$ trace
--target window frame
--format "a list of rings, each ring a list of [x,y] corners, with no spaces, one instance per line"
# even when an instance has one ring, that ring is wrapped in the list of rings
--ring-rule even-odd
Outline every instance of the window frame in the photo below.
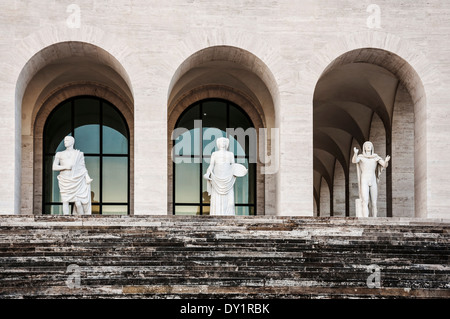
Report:
[[[42,148],[42,215],[51,215],[51,213],[46,214],[46,206],[62,206],[62,202],[58,202],[46,201],[46,165],[46,157],[55,156],[56,152],[47,152],[47,142],[46,134],[49,121],[60,108],[66,103],[70,103],[71,114],[70,119],[70,135],[75,137],[75,101],[79,99],[90,99],[99,101],[99,144],[99,153],[84,153],[85,157],[99,157],[99,202],[94,204],[91,203],[92,207],[99,206],[99,213],[94,215],[103,215],[103,206],[126,206],[126,216],[130,215],[130,209],[131,205],[130,200],[131,191],[130,180],[131,167],[130,162],[131,158],[130,145],[130,130],[126,119],[120,110],[114,104],[103,98],[91,95],[78,95],[64,100],[57,105],[49,114],[46,119],[43,130]],[[103,203],[103,157],[118,157],[127,159],[127,202],[123,202]],[[127,150],[126,154],[103,153],[103,136],[104,116],[103,111],[104,107],[110,107],[114,109],[126,128]],[[73,203],[70,203],[70,211],[73,212]]]
[[[209,155],[203,155],[203,130],[200,134],[200,154],[180,155],[173,154],[173,159],[178,158],[184,158],[197,159],[197,162],[192,161],[200,165],[199,184],[200,191],[199,198],[199,202],[194,203],[176,202],[176,164],[174,160],[172,162],[173,171],[172,194],[172,215],[176,215],[176,210],[177,206],[184,206],[199,207],[200,211],[198,215],[205,215],[203,207],[210,207],[210,203],[203,203],[202,196],[203,185],[205,182],[203,178],[203,173],[204,159],[212,157]],[[188,106],[179,116],[175,124],[174,128],[177,129],[184,115],[197,105],[199,106],[199,118],[195,118],[194,120],[203,120],[203,104],[209,102],[218,102],[225,103],[226,107],[226,128],[231,128],[230,123],[230,107],[236,108],[247,119],[251,126],[248,126],[255,128],[254,124],[249,115],[241,107],[234,103],[225,99],[219,98],[207,98],[195,102]],[[246,152],[245,156],[233,154],[235,161],[238,159],[244,159],[248,161],[248,168],[250,171],[250,165],[254,165],[254,173],[251,179],[249,178],[249,190],[253,186],[253,197],[251,202],[249,195],[248,203],[235,203],[235,207],[249,207],[249,216],[257,216],[257,163],[250,163],[249,160],[250,156]],[[172,152],[176,144],[175,138],[172,142]]]

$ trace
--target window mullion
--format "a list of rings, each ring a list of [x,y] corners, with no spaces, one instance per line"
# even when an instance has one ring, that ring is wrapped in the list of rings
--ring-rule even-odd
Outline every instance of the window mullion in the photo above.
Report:
[[[75,137],[75,98],[72,98],[71,103],[71,131],[72,137],[76,138]]]
[[[104,107],[103,101],[99,98],[100,103],[99,112],[100,112],[99,117],[99,121],[100,123],[99,128],[100,130],[99,135],[100,139],[99,144],[100,142],[99,148],[100,154],[99,159],[100,169],[99,180],[100,178],[99,185],[100,190],[99,203],[99,214],[102,215],[103,213],[103,105]]]
[[[200,215],[203,215],[203,199],[202,195],[203,183],[202,175],[203,171],[203,127],[199,133],[200,143],[200,148],[199,152],[200,156],[200,179],[199,188],[200,186],[199,194],[200,198],[199,199],[200,211]],[[203,119],[203,103],[200,103],[199,109],[200,111],[200,117],[202,121]]]

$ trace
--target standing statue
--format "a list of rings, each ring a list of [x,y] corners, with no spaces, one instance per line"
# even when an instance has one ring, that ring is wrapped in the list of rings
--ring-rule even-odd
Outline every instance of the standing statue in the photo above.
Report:
[[[375,155],[373,145],[369,140],[363,144],[363,149],[362,154],[358,155],[358,150],[355,146],[352,162],[356,164],[357,168],[359,195],[359,199],[356,200],[356,217],[369,217],[369,196],[372,209],[372,216],[377,218],[377,201],[379,177],[383,169],[387,168],[390,156],[387,156],[385,160],[376,154]]]
[[[73,148],[75,141],[72,136],[66,136],[64,139],[64,144],[66,150],[56,153],[53,168],[54,171],[61,171],[57,177],[63,204],[63,215],[69,215],[69,203],[74,201],[75,205],[74,214],[91,214],[91,189],[90,185],[92,181],[85,166],[84,153]]]
[[[247,175],[247,170],[243,165],[235,163],[234,154],[227,150],[229,145],[229,138],[218,138],[216,143],[218,151],[212,152],[210,164],[204,176],[207,181],[207,189],[208,193],[211,197],[210,204],[210,215],[235,215],[234,188],[236,177],[241,177]]]

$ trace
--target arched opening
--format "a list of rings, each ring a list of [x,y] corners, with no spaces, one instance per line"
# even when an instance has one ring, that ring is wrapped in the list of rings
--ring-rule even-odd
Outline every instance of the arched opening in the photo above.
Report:
[[[244,165],[248,170],[248,174],[236,180],[234,188],[235,202],[235,215],[256,215],[256,159],[250,154],[255,154],[256,141],[252,140],[256,138],[256,134],[252,134],[253,124],[245,112],[235,104],[221,99],[207,99],[195,103],[186,109],[178,120],[175,128],[173,154],[173,172],[174,176],[173,191],[173,215],[209,215],[210,197],[207,191],[206,183],[203,178],[209,165],[211,154],[216,150],[216,140],[220,137],[226,137],[230,140],[229,151],[234,152],[235,162]],[[242,132],[251,132],[245,136],[236,136],[242,128]]]
[[[273,77],[268,69],[261,60],[251,53],[239,48],[227,46],[215,46],[198,51],[186,59],[175,72],[170,85],[168,95],[168,181],[168,213],[174,212],[174,167],[171,155],[173,146],[172,135],[178,121],[186,109],[199,102],[209,99],[217,99],[225,101],[230,105],[235,105],[247,116],[256,132],[258,144],[263,146],[261,150],[270,149],[271,145],[270,135],[266,133],[266,138],[260,140],[260,129],[270,129],[275,127],[276,117],[274,106],[273,95],[276,90]],[[257,145],[257,160],[255,164],[255,174],[256,184],[254,210],[247,208],[249,215],[253,211],[259,214],[276,214],[276,178],[263,173],[264,164],[267,163],[266,158],[262,159],[260,149]],[[235,124],[231,123],[232,128]]]
[[[355,216],[355,200],[358,196],[358,186],[355,165],[351,161],[354,147],[361,149],[364,142],[369,140],[374,144],[375,152],[383,158],[387,155],[391,155],[391,162],[381,179],[378,197],[378,216],[412,217],[417,216],[422,209],[420,199],[427,196],[425,181],[420,176],[427,169],[423,159],[426,155],[424,145],[425,128],[423,86],[411,66],[399,56],[385,50],[368,48],[347,52],[331,63],[323,73],[316,85],[313,102],[314,168],[315,175],[314,190],[316,207],[320,201],[320,177],[333,182],[330,193],[332,204],[344,201],[344,205],[338,204],[340,208],[331,206],[331,215],[341,215],[343,206],[345,216]]]
[[[90,96],[80,96],[63,101],[57,106],[48,117],[44,127],[43,140],[43,205],[42,210],[44,214],[62,214],[62,205],[57,178],[58,172],[52,171],[52,166],[56,153],[64,150],[64,138],[69,135],[75,138],[75,148],[84,153],[86,167],[92,180],[91,190],[92,213],[106,215],[127,215],[130,211],[129,146],[129,130],[124,118],[115,106],[103,99]]]
[[[124,118],[129,130],[129,164],[131,168],[129,174],[129,212],[133,214],[134,175],[133,171],[134,153],[134,142],[133,95],[129,78],[121,64],[109,53],[103,49],[90,43],[72,41],[57,43],[49,46],[36,53],[26,64],[22,70],[17,83],[16,100],[21,110],[21,138],[22,142],[21,153],[21,214],[42,214],[44,205],[43,193],[44,163],[44,126],[53,110],[68,99],[81,96],[90,96],[98,98],[113,105]]]

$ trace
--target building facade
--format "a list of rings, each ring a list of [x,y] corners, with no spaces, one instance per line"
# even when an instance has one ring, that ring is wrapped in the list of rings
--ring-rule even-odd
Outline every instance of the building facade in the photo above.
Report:
[[[448,218],[450,182],[445,173],[449,171],[450,95],[446,87],[450,80],[449,48],[450,4],[445,1],[288,1],[254,1],[234,0],[225,2],[193,0],[153,1],[17,1],[1,2],[0,138],[0,214],[59,214],[61,206],[55,174],[51,169],[52,157],[63,147],[61,142],[65,135],[75,136],[75,147],[85,153],[87,167],[93,180],[93,213],[139,215],[208,214],[208,199],[202,179],[216,135],[225,135],[228,128],[243,128],[246,143],[230,134],[236,159],[248,167],[250,173],[236,185],[237,213],[244,215],[319,216],[354,216],[358,189],[355,165],[351,163],[354,147],[360,148],[366,140],[372,140],[377,154],[393,158],[380,179],[379,216],[399,217]]]

